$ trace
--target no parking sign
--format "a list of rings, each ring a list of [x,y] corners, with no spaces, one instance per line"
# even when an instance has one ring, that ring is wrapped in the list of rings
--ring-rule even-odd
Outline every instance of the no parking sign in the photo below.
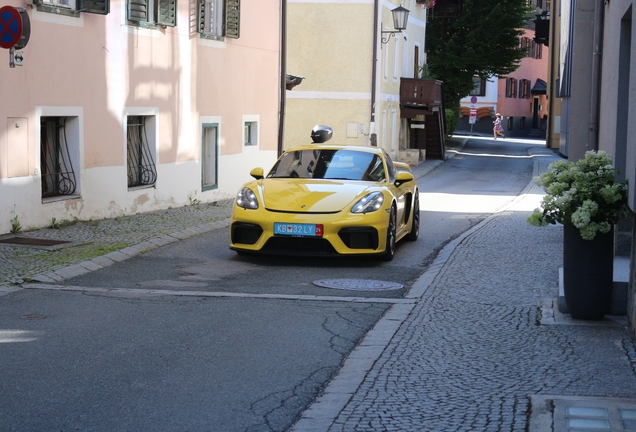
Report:
[[[25,9],[21,8],[17,8],[10,6],[4,6],[0,8],[0,48],[9,49],[9,64],[11,69],[17,65],[21,66],[24,58],[22,53],[18,51],[26,46],[29,40],[30,34],[30,19]]]
[[[0,47],[7,49],[15,48],[16,49],[22,49],[27,45],[30,35],[30,21],[25,9],[21,8],[17,8],[10,6],[3,6],[0,10]]]

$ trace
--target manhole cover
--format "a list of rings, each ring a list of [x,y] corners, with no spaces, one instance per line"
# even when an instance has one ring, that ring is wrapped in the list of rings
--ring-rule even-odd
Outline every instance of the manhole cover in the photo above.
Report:
[[[47,317],[42,315],[28,314],[30,315],[24,315],[20,316],[20,319],[31,320],[45,319]]]
[[[403,288],[403,285],[397,283],[377,280],[355,279],[325,279],[312,282],[314,285],[326,288],[340,289],[345,290],[368,291],[382,291],[395,290]]]
[[[0,240],[0,243],[36,246],[53,246],[68,243],[68,241],[53,240],[47,239],[43,239],[23,237],[13,237],[9,238]]]

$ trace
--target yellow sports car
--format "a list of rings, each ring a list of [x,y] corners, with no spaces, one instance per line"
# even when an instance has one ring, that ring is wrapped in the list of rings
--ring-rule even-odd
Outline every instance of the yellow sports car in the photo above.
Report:
[[[418,187],[408,164],[393,162],[388,154],[378,147],[335,145],[324,144],[333,133],[330,127],[318,125],[312,132],[314,143],[287,149],[266,176],[262,168],[255,168],[250,173],[254,180],[243,185],[235,198],[230,227],[230,248],[240,253],[255,252],[271,254],[304,255],[349,255],[376,254],[388,261],[394,258],[396,242],[404,238],[415,241],[419,235],[420,216]]]

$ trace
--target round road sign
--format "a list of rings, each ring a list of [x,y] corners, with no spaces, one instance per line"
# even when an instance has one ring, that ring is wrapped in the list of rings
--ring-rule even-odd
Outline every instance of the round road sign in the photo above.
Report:
[[[23,28],[21,15],[17,9],[11,6],[3,6],[0,10],[0,47],[9,49],[15,46],[19,42],[22,35]]]

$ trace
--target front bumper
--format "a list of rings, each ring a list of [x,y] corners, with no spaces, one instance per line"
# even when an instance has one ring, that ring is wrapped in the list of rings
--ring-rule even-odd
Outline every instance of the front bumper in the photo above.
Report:
[[[345,255],[378,254],[384,253],[385,249],[388,214],[384,209],[365,214],[357,214],[340,212],[333,214],[297,214],[268,211],[264,209],[250,210],[235,207],[230,227],[230,249],[247,252],[261,252],[275,254],[322,255]],[[323,237],[300,237],[284,235],[274,235],[273,231],[275,222],[288,223],[323,224]]]

